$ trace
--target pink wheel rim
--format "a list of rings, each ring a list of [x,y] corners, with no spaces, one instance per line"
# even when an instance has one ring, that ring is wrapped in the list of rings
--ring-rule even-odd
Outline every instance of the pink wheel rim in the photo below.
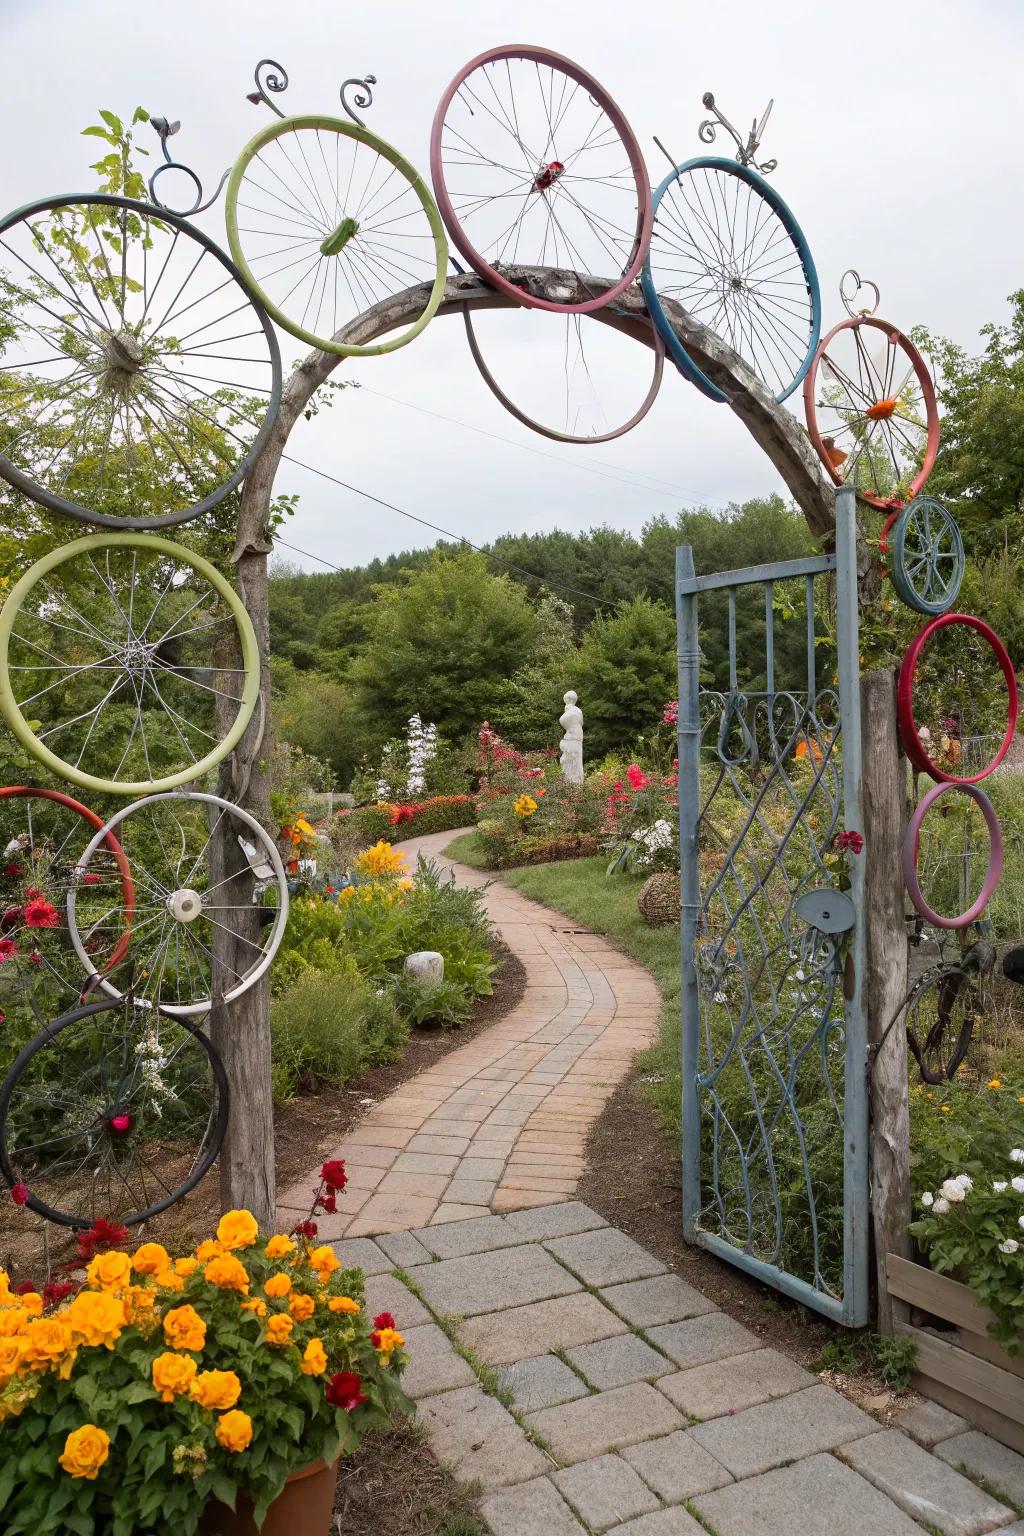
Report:
[[[987,795],[969,782],[936,783],[926,794],[916,808],[907,828],[902,847],[902,867],[905,884],[917,911],[928,922],[943,929],[957,929],[966,927],[982,914],[997,886],[1002,873],[1004,850],[998,817]],[[920,828],[926,815],[938,798],[952,790],[958,790],[973,799],[982,812],[989,833],[990,845],[989,860],[982,889],[972,906],[954,917],[943,916],[934,911],[924,898],[917,876],[917,860]]]
[[[967,785],[978,783],[994,771],[1004,759],[1015,736],[1019,705],[1016,675],[1007,651],[994,631],[981,619],[969,614],[944,613],[925,625],[908,648],[900,668],[897,696],[899,730],[905,752],[914,767],[942,784]],[[972,628],[980,634],[992,648],[1004,677],[1008,696],[1007,727],[1000,745],[990,762],[978,773],[968,776],[959,776],[945,771],[931,760],[920,739],[913,711],[913,687],[918,661],[924,647],[936,631],[950,624],[959,624]]]
[[[882,498],[858,490],[858,497],[882,511],[899,510],[921,492],[932,470],[938,450],[940,433],[938,412],[933,383],[926,364],[914,344],[894,326],[873,316],[857,316],[836,324],[821,341],[803,383],[803,397],[808,434],[821,461],[836,486],[844,484],[844,479],[827,448],[817,418],[815,394],[820,364],[835,337],[844,331],[869,326],[882,332],[892,344],[904,352],[919,384],[926,413],[927,434],[922,464],[909,485],[906,496],[902,498]]]
[[[479,275],[518,304],[561,313],[589,313],[601,308],[616,299],[638,276],[649,244],[653,222],[653,200],[649,177],[638,141],[617,104],[591,75],[567,58],[548,49],[522,45],[508,45],[486,51],[469,62],[454,78],[442,96],[434,117],[430,149],[431,176],[438,208],[454,245]],[[442,137],[448,110],[458,91],[476,70],[503,60],[526,60],[544,66],[564,75],[581,87],[606,115],[622,142],[634,179],[637,203],[636,226],[632,254],[624,272],[603,293],[577,304],[562,304],[533,296],[504,277],[475,247],[459,222],[446,181]]]

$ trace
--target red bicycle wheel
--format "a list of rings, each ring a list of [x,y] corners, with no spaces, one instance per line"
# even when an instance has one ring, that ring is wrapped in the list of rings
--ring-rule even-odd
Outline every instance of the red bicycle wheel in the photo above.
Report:
[[[835,485],[852,484],[864,501],[881,510],[899,509],[920,493],[932,469],[939,445],[939,418],[932,379],[918,350],[897,328],[870,315],[858,315],[835,326],[820,343],[803,385],[807,433]],[[870,331],[878,331],[883,339],[880,349],[873,353]]]
[[[435,114],[431,138],[431,173],[438,206],[453,243],[478,274],[519,304],[560,312],[589,313],[611,302],[637,277],[649,244],[653,219],[650,181],[639,143],[615,102],[587,72],[557,53],[538,47],[512,45],[489,50],[470,61],[447,87]],[[533,296],[502,273],[506,266],[558,267],[584,280],[570,287],[564,302]]]
[[[65,793],[45,788],[10,786],[0,788],[0,894],[3,900],[3,965],[21,955],[32,965],[50,965],[61,976],[64,969],[51,962],[49,934],[55,927],[67,932],[66,897],[74,887],[88,908],[87,944],[97,972],[106,974],[125,958],[130,942],[135,893],[128,861],[116,836],[111,832],[103,839],[104,859],[84,877],[89,883],[83,886],[78,860],[93,831],[101,830],[105,819]],[[52,914],[41,909],[36,924],[27,908],[40,898],[64,918],[54,923]],[[12,815],[1,802],[28,800],[24,816]],[[77,973],[79,964],[70,946],[62,946],[59,952],[67,955]],[[45,803],[33,812],[32,801]]]
[[[925,625],[908,648],[900,668],[897,697],[899,729],[904,749],[913,766],[940,783],[967,785],[977,783],[993,772],[1003,760],[1014,738],[1018,714],[1018,690],[1014,667],[1005,648],[993,630],[979,618],[970,614],[944,613]],[[935,633],[948,625],[962,625],[974,629],[993,650],[1006,684],[1008,699],[1007,726],[999,747],[990,761],[981,771],[969,776],[958,776],[943,769],[932,761],[921,739],[913,710],[913,693],[916,669],[924,647]]]

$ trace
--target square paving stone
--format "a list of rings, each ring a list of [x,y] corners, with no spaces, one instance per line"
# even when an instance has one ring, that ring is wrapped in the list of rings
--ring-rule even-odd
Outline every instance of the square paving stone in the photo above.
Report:
[[[431,1448],[438,1459],[450,1466],[462,1481],[478,1481],[487,1489],[526,1481],[543,1474],[549,1467],[547,1459],[528,1439],[523,1431],[503,1406],[478,1387],[468,1387],[424,1399],[419,1405],[418,1418],[423,1425]]]
[[[733,1318],[722,1312],[710,1312],[695,1318],[645,1330],[652,1342],[682,1368],[687,1369],[761,1348],[761,1340]]]
[[[716,1489],[733,1481],[730,1473],[712,1456],[694,1441],[689,1432],[678,1431],[673,1434],[623,1449],[620,1454],[666,1503],[679,1503],[698,1494]]]
[[[427,1301],[437,1312],[471,1316],[515,1307],[581,1290],[580,1282],[559,1264],[540,1246],[529,1245],[511,1249],[470,1255],[433,1264],[418,1272],[417,1281]]]
[[[384,1310],[394,1314],[399,1332],[434,1321],[431,1314],[400,1280],[391,1275],[379,1275],[367,1280],[365,1310],[371,1318]]]
[[[633,1517],[652,1512],[660,1507],[658,1499],[630,1466],[617,1456],[608,1454],[553,1473],[553,1482],[590,1531],[600,1533]]]
[[[1024,1507],[1024,1457],[980,1431],[970,1431],[935,1445],[935,1455],[970,1477],[982,1478],[996,1491],[1019,1508]]]
[[[944,1536],[984,1536],[1009,1520],[1014,1512],[986,1494],[959,1473],[896,1429],[872,1434],[840,1449],[839,1456],[913,1518]]]
[[[501,1370],[499,1377],[501,1386],[512,1394],[516,1408],[525,1413],[556,1405],[590,1395],[586,1383],[560,1359],[550,1353],[508,1365]]]
[[[568,1352],[570,1363],[595,1389],[604,1390],[636,1382],[655,1379],[673,1371],[673,1364],[631,1332],[598,1342],[578,1347]]]
[[[584,1529],[546,1476],[491,1495],[481,1503],[481,1512],[493,1536],[585,1536]]]
[[[893,1424],[921,1444],[929,1448],[940,1442],[970,1429],[967,1421],[931,1399],[923,1398],[894,1417]]]
[[[539,1411],[529,1416],[530,1424],[546,1438],[556,1459],[566,1465],[589,1459],[608,1450],[637,1443],[684,1427],[684,1421],[667,1400],[649,1384],[635,1384],[592,1395],[578,1401]]]
[[[584,1292],[466,1320],[458,1326],[459,1341],[471,1348],[484,1363],[501,1365],[627,1332],[626,1324],[593,1296]]]
[[[705,1420],[740,1411],[815,1385],[815,1378],[788,1357],[770,1348],[748,1352],[664,1377],[658,1386],[674,1404],[690,1417]]]
[[[438,1259],[451,1259],[525,1244],[525,1239],[510,1228],[502,1218],[488,1215],[480,1218],[425,1228],[412,1235]]]
[[[468,1363],[459,1355],[441,1329],[434,1324],[427,1324],[405,1331],[406,1348],[409,1358],[402,1380],[402,1386],[410,1398],[418,1399],[459,1388],[476,1385],[477,1378]]]
[[[828,1387],[821,1385],[702,1424],[692,1430],[693,1438],[727,1468],[735,1478],[749,1478],[795,1458],[830,1450],[877,1428],[873,1419]],[[811,1536],[805,1528],[800,1536]]]
[[[581,1202],[573,1201],[554,1204],[540,1209],[514,1212],[506,1218],[508,1226],[520,1235],[520,1239],[526,1241],[538,1241],[570,1235],[607,1226],[606,1220]]]
[[[847,1536],[921,1536],[921,1527],[852,1469],[831,1456],[818,1454],[771,1472],[694,1499],[695,1509],[718,1536]]]
[[[615,1536],[705,1536],[704,1529],[682,1508],[673,1508],[646,1515],[615,1528]]]
[[[669,1273],[611,1287],[602,1291],[602,1298],[629,1322],[646,1329],[687,1319],[703,1314],[715,1312],[715,1303],[674,1274]]]
[[[393,1262],[373,1240],[363,1238],[335,1242],[332,1246],[344,1270],[361,1269],[366,1277],[390,1271],[394,1266]]]
[[[603,1287],[626,1281],[640,1279],[665,1272],[665,1266],[623,1233],[613,1227],[549,1241],[545,1246],[587,1284]]]
[[[390,1267],[400,1267],[409,1269],[432,1261],[432,1255],[409,1231],[398,1231],[393,1233],[382,1235],[376,1239],[377,1244],[392,1261]]]

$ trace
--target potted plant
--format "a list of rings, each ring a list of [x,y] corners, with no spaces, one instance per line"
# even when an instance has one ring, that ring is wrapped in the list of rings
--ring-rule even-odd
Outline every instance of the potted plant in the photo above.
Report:
[[[160,1526],[183,1536],[196,1532],[320,1535],[329,1531],[338,1457],[354,1450],[368,1433],[388,1428],[395,1413],[412,1411],[400,1385],[404,1342],[390,1314],[366,1317],[361,1272],[342,1270],[331,1246],[316,1244],[316,1223],[303,1221],[289,1234],[262,1235],[249,1211],[233,1210],[222,1216],[214,1237],[176,1258],[157,1242],[96,1252],[81,1279],[26,1292],[0,1271],[0,1495],[7,1534],[125,1536]],[[342,1163],[325,1163],[317,1203],[329,1209],[346,1179]]]

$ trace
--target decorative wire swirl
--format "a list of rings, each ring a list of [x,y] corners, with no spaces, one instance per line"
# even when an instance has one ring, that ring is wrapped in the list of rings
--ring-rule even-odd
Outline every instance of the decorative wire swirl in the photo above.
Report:
[[[180,121],[171,122],[165,118],[155,116],[150,122],[160,138],[165,163],[157,168],[149,180],[148,185],[150,200],[156,207],[184,218],[189,218],[208,209],[217,200],[230,174],[230,168],[224,172],[213,194],[204,201],[202,184],[197,174],[189,167],[173,159],[167,147],[167,139],[177,133],[181,126]],[[161,200],[155,189],[159,176],[172,169],[181,172],[190,179],[197,191],[193,204],[186,208],[177,208]]]
[[[751,165],[761,174],[767,176],[777,168],[778,161],[774,159],[758,163],[755,157],[774,104],[772,98],[760,120],[754,120],[746,141],[716,105],[713,93],[709,91],[703,94],[702,105],[714,115],[701,122],[698,128],[698,135],[702,143],[712,144],[716,141],[718,124],[724,127],[733,139],[737,147],[735,158],[743,167]]]
[[[340,89],[340,97],[343,108],[349,117],[359,126],[365,126],[362,118],[353,110],[353,106],[348,100],[346,94],[350,89],[354,90],[354,105],[362,110],[370,107],[373,101],[372,86],[377,83],[376,77],[370,73],[361,78],[353,77],[345,80]]]
[[[279,93],[286,91],[290,82],[287,72],[281,64],[268,58],[259,61],[254,72],[256,90],[247,94],[247,100],[254,105],[264,104],[282,120],[286,115],[270,98],[266,92]],[[261,72],[265,70],[273,71],[261,79]]]
[[[842,303],[847,312],[852,318],[873,316],[877,311],[880,303],[880,291],[878,285],[871,280],[862,278],[856,270],[851,268],[844,272],[840,281],[839,290]],[[854,308],[858,293],[862,288],[871,289],[874,294],[874,303],[868,307]],[[850,279],[854,285],[850,289]]]

